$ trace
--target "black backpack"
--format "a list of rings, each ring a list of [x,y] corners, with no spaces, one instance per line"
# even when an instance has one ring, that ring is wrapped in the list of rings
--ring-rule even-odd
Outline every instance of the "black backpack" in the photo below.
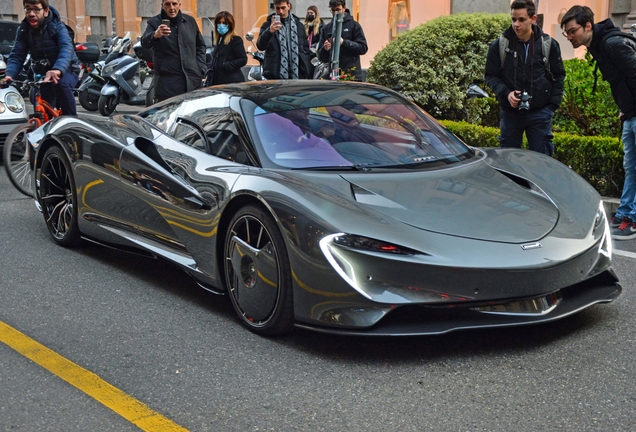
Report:
[[[549,78],[553,80],[554,79],[550,70],[549,58],[550,54],[552,38],[548,34],[542,33],[541,35],[542,39],[541,50],[542,48],[543,59],[544,65],[548,73]],[[501,35],[499,39],[499,48],[501,67],[503,69],[507,52],[512,52],[514,56],[516,54],[508,48],[509,44],[509,39],[502,35]]]

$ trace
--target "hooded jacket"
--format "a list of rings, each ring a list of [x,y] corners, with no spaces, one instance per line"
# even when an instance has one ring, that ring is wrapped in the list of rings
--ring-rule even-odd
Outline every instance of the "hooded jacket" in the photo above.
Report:
[[[200,87],[207,68],[205,56],[205,43],[194,18],[179,11],[176,17],[171,20],[171,35],[155,39],[153,35],[164,19],[169,19],[164,11],[148,20],[146,29],[141,39],[142,47],[152,49],[154,66],[160,82],[162,76],[177,76],[182,75],[186,80],[187,91],[191,91]]]
[[[34,63],[45,62],[48,66],[42,65],[38,73],[44,73],[49,70],[59,70],[63,75],[72,70],[79,71],[79,63],[75,53],[73,42],[64,23],[60,19],[60,15],[54,7],[50,6],[48,15],[44,20],[41,26],[32,30],[25,17],[18,29],[14,46],[10,54],[6,71],[6,75],[17,78],[29,53]]]
[[[613,97],[625,119],[636,117],[636,43],[611,22],[609,18],[594,25],[592,39],[589,51],[596,62],[605,80],[609,82]]]
[[[343,41],[340,47],[339,63],[340,69],[347,73],[353,74],[358,81],[362,81],[362,73],[360,56],[366,54],[368,50],[367,42],[361,25],[353,19],[347,9],[343,17],[342,37]],[[318,47],[318,58],[321,62],[325,63],[330,61],[331,51],[324,49],[324,42],[333,35],[333,20],[324,26],[320,33],[320,41]]]
[[[487,56],[485,71],[485,80],[487,85],[495,94],[502,109],[510,111],[517,111],[517,108],[513,108],[508,101],[508,96],[511,91],[527,91],[532,98],[530,102],[530,110],[538,110],[548,106],[554,113],[560,104],[563,97],[565,71],[558,42],[552,39],[548,63],[551,69],[549,74],[543,59],[542,40],[543,33],[538,26],[532,25],[533,34],[528,45],[528,55],[529,61],[526,62],[526,45],[517,38],[511,25],[503,34],[509,41],[508,47],[512,52],[507,52],[504,64],[502,69],[499,48],[499,38],[491,43]]]

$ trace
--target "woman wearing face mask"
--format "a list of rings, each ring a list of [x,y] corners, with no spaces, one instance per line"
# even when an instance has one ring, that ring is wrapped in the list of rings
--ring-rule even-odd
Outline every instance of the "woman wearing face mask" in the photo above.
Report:
[[[244,47],[243,40],[235,31],[235,20],[231,13],[223,11],[217,14],[214,20],[214,27],[213,36],[215,47],[208,73],[206,77],[206,85],[214,85],[237,82],[244,82],[245,79],[241,69],[247,62],[247,56]]]
[[[318,45],[320,32],[324,24],[322,20],[319,15],[318,8],[312,5],[308,7],[305,19],[304,20],[305,32],[308,39],[309,45],[313,52]]]

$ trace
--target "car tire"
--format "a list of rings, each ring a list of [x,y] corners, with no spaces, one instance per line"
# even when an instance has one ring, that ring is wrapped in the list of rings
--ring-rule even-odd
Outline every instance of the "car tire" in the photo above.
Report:
[[[282,235],[272,216],[259,206],[249,205],[240,209],[231,219],[225,240],[224,255],[224,266],[226,287],[233,306],[241,322],[250,330],[260,335],[271,336],[285,333],[292,327],[294,320],[292,282],[291,271],[286,248]]]
[[[35,129],[35,125],[31,123],[27,123],[16,127],[10,132],[5,141],[3,151],[3,164],[8,177],[10,181],[18,191],[27,196],[33,197],[32,177],[32,173],[29,160],[29,143],[27,139],[27,134]]]
[[[58,244],[65,247],[78,245],[80,241],[80,233],[78,225],[78,215],[76,186],[72,170],[71,164],[63,150],[57,146],[53,146],[46,151],[38,171],[39,197],[38,197],[47,228],[54,241]]]
[[[100,114],[104,116],[110,116],[114,112],[117,105],[117,96],[108,96],[100,95],[98,102],[98,109]]]
[[[78,98],[79,102],[82,107],[88,111],[94,112],[98,110],[98,102],[100,97],[96,94],[90,92],[91,90],[99,92],[101,89],[101,84],[95,83],[90,85],[85,89],[78,93]]]

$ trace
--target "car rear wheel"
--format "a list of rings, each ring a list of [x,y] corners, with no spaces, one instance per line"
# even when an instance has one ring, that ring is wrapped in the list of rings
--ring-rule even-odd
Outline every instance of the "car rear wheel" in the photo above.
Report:
[[[272,216],[261,208],[253,205],[249,205],[244,207],[235,214],[230,223],[224,251],[226,284],[232,304],[243,324],[253,332],[263,335],[275,335],[287,332],[293,324],[294,319],[291,272],[284,240]]]
[[[28,123],[26,124],[17,126],[7,137],[4,144],[3,153],[3,162],[8,178],[18,191],[27,196],[33,197],[32,178],[32,174],[29,161],[29,158],[27,134],[36,128],[34,124]]]
[[[80,240],[80,233],[78,225],[77,197],[75,183],[72,172],[71,165],[62,149],[55,146],[47,150],[42,161],[41,168],[38,173],[39,199],[45,221],[49,232],[55,242],[62,246],[73,246],[78,244]]]

